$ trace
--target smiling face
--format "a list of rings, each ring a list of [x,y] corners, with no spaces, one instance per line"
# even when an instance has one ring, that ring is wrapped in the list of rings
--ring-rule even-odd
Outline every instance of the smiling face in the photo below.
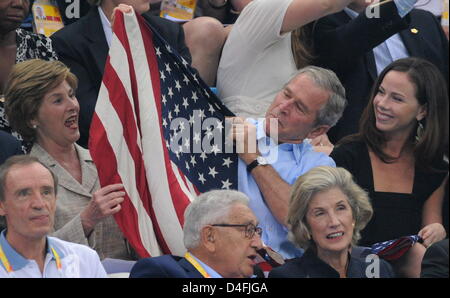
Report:
[[[4,188],[4,200],[0,202],[0,215],[5,216],[7,223],[7,238],[10,243],[26,243],[27,241],[40,240],[52,230],[56,205],[56,197],[53,178],[48,169],[36,162],[24,165],[13,165],[6,176]]]
[[[385,76],[373,101],[373,104],[377,129],[389,135],[404,135],[409,136],[415,128],[418,121],[423,119],[426,115],[426,107],[420,105],[416,97],[416,88],[410,80],[407,73],[395,71],[390,71]]]
[[[266,134],[273,134],[274,129],[269,128],[270,123],[269,119],[274,118],[278,119],[278,139],[280,143],[300,143],[306,138],[313,138],[327,131],[329,127],[324,125],[318,126],[315,125],[319,110],[324,106],[330,97],[330,93],[322,89],[315,84],[312,79],[305,74],[301,74],[289,82],[278,94],[266,113]]]
[[[245,236],[245,228],[241,227],[213,227],[215,233],[214,237],[215,241],[214,244],[215,248],[214,259],[214,269],[225,278],[236,278],[249,277],[253,275],[253,268],[255,264],[254,260],[257,254],[257,249],[261,249],[262,245],[260,237],[257,233],[250,239]],[[246,206],[242,204],[236,204],[231,207],[229,218],[223,223],[230,224],[246,224],[251,223],[257,226],[257,220],[252,211]]]
[[[0,34],[4,34],[11,31],[17,29],[28,14],[29,10],[29,4],[30,4],[28,0],[16,1],[18,0],[0,0]]]
[[[330,254],[334,255],[346,253],[350,247],[353,235],[355,221],[354,221],[351,207],[349,204],[347,196],[338,188],[332,188],[332,189],[315,194],[308,206],[308,210],[306,214],[306,221],[310,231],[312,239],[316,245],[319,258],[323,259]]]
[[[51,142],[63,146],[71,145],[77,141],[80,135],[78,125],[79,105],[75,96],[75,92],[69,84],[65,80],[62,83],[45,95],[39,108],[37,118],[31,121],[31,124],[37,126],[37,139],[40,144]]]

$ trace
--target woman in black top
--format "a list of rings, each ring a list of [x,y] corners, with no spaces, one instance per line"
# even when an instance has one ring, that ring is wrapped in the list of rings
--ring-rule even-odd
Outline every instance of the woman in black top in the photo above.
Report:
[[[367,245],[408,235],[417,234],[423,238],[425,247],[445,238],[446,234],[442,224],[442,205],[444,180],[448,172],[448,164],[444,160],[445,147],[448,142],[448,95],[445,81],[436,67],[427,61],[415,58],[399,59],[387,67],[380,75],[374,86],[370,101],[361,118],[359,133],[343,139],[331,154],[337,165],[345,168],[351,172],[359,185],[368,191],[374,208],[374,216],[362,234],[361,245]],[[406,271],[416,276],[420,268],[419,264],[425,249],[421,249],[414,258],[414,264],[408,262],[412,267]]]

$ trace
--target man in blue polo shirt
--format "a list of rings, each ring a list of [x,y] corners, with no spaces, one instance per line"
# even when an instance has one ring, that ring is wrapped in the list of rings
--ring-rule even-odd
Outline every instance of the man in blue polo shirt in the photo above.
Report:
[[[73,278],[80,277],[106,277],[106,273],[96,252],[89,247],[64,241],[46,235],[52,231],[56,206],[56,199],[57,179],[55,175],[34,157],[23,155],[9,158],[0,168],[0,215],[6,218],[7,229],[0,233],[0,277],[19,277],[23,278],[38,277],[69,277]]]
[[[334,161],[325,154],[313,151],[312,147],[305,139],[312,139],[328,131],[340,118],[346,105],[345,90],[337,77],[333,72],[322,68],[310,66],[302,69],[293,77],[277,95],[265,115],[265,119],[251,119],[233,118],[233,139],[237,144],[239,156],[239,191],[243,192],[250,197],[250,207],[257,217],[263,230],[262,237],[263,242],[286,258],[299,257],[303,252],[287,240],[288,231],[286,224],[291,186],[299,176],[318,166],[335,166]],[[256,140],[258,149],[251,149]],[[244,146],[239,146],[239,140],[244,140]],[[272,126],[271,122],[278,125]],[[239,147],[243,148],[240,153]]]

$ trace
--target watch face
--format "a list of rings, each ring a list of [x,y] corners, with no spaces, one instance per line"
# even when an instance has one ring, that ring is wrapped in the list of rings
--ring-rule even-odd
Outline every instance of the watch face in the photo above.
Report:
[[[257,159],[259,165],[266,165],[268,164],[267,160],[263,157],[262,156],[258,156]]]

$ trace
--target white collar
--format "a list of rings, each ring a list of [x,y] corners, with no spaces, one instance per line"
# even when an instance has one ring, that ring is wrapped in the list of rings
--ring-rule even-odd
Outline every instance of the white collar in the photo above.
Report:
[[[98,6],[98,9],[101,21],[105,35],[109,48],[111,45],[112,33],[113,35],[111,24],[109,20],[100,6]]]

